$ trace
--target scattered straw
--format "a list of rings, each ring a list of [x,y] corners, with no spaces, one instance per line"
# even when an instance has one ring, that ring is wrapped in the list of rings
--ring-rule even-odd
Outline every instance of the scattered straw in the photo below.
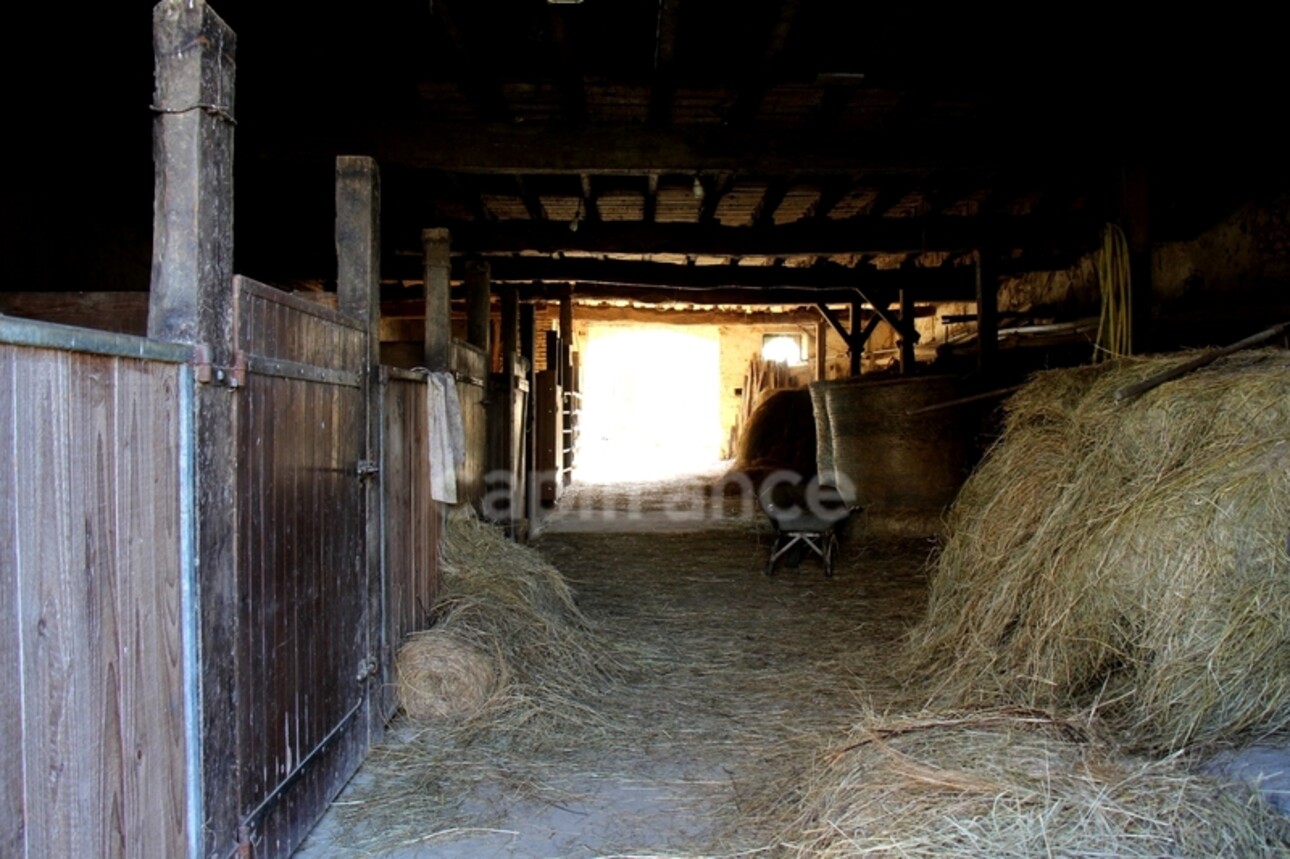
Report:
[[[800,857],[974,857],[997,859],[1049,856],[1121,858],[1290,856],[1288,822],[1255,798],[1185,772],[1175,759],[1156,762],[1125,756],[1093,735],[1085,723],[1034,710],[1002,708],[970,712],[926,713],[892,719],[867,714],[839,747],[822,752],[813,771],[798,786],[796,813],[781,832],[779,844],[783,854]]]
[[[1096,367],[1043,373],[1011,400],[1002,441],[965,486],[950,515],[950,538],[939,560],[926,618],[914,635],[913,670],[939,687],[933,699],[952,707],[986,700],[1047,707],[1093,708],[1136,747],[1165,753],[1191,745],[1237,739],[1290,726],[1290,355],[1276,349],[1235,355],[1155,389],[1132,403],[1115,403],[1114,391],[1191,357],[1132,359]]]

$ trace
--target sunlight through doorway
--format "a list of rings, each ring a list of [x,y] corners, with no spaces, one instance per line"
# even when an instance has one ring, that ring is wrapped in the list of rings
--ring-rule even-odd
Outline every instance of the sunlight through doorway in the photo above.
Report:
[[[721,456],[719,333],[717,326],[684,326],[603,323],[589,325],[583,351],[581,388],[583,393],[577,473],[578,480],[597,482],[661,479],[710,468]]]

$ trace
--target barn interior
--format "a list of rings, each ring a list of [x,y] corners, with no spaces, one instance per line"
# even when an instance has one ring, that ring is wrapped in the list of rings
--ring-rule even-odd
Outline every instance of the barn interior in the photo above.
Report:
[[[215,856],[1012,855],[1286,855],[1290,622],[1289,182],[1275,105],[1287,82],[1273,25],[1233,12],[1124,18],[1081,10],[1056,19],[793,0],[416,0],[333,12],[231,0],[165,0],[154,8],[30,9],[24,31],[44,40],[39,63],[8,53],[15,166],[3,194],[0,443],[13,463],[0,477],[4,606],[6,766],[2,854]],[[840,488],[824,519],[777,518],[767,487]]]

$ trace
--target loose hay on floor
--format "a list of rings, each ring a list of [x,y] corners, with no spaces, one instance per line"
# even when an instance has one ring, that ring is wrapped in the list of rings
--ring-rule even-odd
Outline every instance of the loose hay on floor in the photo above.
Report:
[[[1114,391],[1189,359],[1188,355],[1126,360],[1094,367],[1041,374],[1009,402],[1004,436],[964,488],[950,515],[949,538],[935,571],[927,616],[914,635],[913,669],[939,688],[933,700],[950,707],[993,701],[1046,707],[1093,708],[1133,745],[1158,752],[1252,736],[1290,726],[1290,353],[1271,349],[1233,355],[1124,404],[1114,401]]]
[[[625,665],[604,635],[581,611],[565,578],[533,549],[512,543],[499,529],[467,514],[453,513],[445,528],[438,592],[431,629],[412,635],[399,653],[396,669],[405,716],[394,724],[392,740],[372,750],[355,793],[341,809],[348,849],[364,851],[414,844],[445,830],[488,827],[494,822],[486,809],[462,810],[483,785],[504,785],[507,791],[526,795],[541,792],[542,760],[578,744],[602,745],[621,738],[623,730],[605,710],[606,697],[620,684]]]
[[[1202,859],[1290,855],[1288,822],[1250,794],[1223,789],[1214,781],[1186,773],[1175,759],[1156,762],[1124,756],[1092,734],[1086,724],[1035,710],[1001,708],[971,712],[926,713],[896,718],[865,717],[838,747],[821,752],[816,770],[798,787],[797,812],[781,833],[779,847],[789,855],[801,857],[853,857],[1027,859],[1037,856]]]

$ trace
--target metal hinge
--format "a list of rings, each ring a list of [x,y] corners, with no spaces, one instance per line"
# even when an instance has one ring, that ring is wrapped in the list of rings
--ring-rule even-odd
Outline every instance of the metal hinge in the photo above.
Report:
[[[246,355],[240,351],[235,353],[233,367],[222,367],[214,365],[211,360],[209,346],[201,344],[194,347],[192,363],[195,373],[195,380],[201,384],[220,384],[235,389],[244,387],[246,379]]]
[[[368,657],[360,662],[356,676],[356,682],[361,683],[365,681],[376,674],[378,670],[378,661],[373,657]]]
[[[363,479],[375,476],[380,473],[380,466],[376,462],[367,460],[361,460],[357,463],[356,470],[358,477]]]

